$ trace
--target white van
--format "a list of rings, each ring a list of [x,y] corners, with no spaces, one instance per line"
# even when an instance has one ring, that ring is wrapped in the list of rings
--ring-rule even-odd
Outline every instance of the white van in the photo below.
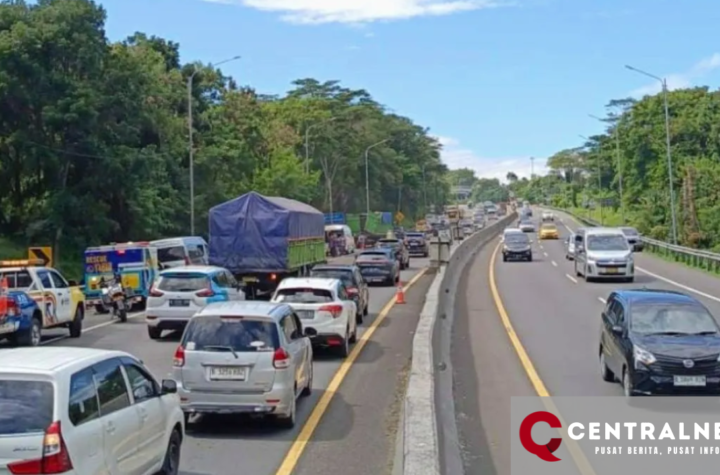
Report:
[[[627,282],[634,282],[634,268],[633,251],[627,241],[626,237],[621,229],[613,228],[580,228],[574,236],[575,257],[574,264],[575,272],[578,277],[582,276],[587,282],[596,279],[620,279]]]
[[[341,239],[341,244],[344,254],[353,254],[356,249],[356,244],[351,229],[346,225],[339,224],[335,225],[326,225],[325,228],[326,242],[329,242],[331,234],[336,236],[336,237]]]
[[[164,269],[188,265],[209,265],[208,243],[201,237],[178,237],[152,241],[150,246],[157,249],[158,262],[160,269]]]

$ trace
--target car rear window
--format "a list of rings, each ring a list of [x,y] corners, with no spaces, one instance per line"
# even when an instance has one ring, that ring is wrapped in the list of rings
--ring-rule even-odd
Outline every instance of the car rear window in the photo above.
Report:
[[[311,272],[311,277],[328,278],[332,278],[341,280],[345,284],[354,284],[355,282],[354,275],[352,270],[332,269],[318,269]]]
[[[320,303],[325,303],[334,301],[334,299],[331,291],[324,289],[300,288],[286,288],[278,290],[276,297],[276,301],[287,303],[305,303],[309,304]]]
[[[162,263],[178,261],[184,261],[186,257],[185,249],[182,245],[173,247],[159,248],[157,252],[158,252],[158,261]]]
[[[182,346],[189,351],[197,351],[222,350],[222,348],[231,348],[235,351],[257,351],[258,347],[257,342],[262,342],[265,348],[275,349],[279,347],[279,338],[275,322],[253,319],[248,319],[237,317],[218,317],[204,317],[192,319],[183,335]]]
[[[48,381],[33,381],[10,379],[0,379],[0,436],[35,433],[44,432],[53,421],[54,403],[54,386]]]
[[[169,292],[191,292],[206,289],[210,287],[209,277],[203,274],[181,273],[175,274],[164,274],[160,277],[156,289]]]
[[[382,259],[387,259],[390,257],[388,252],[364,252],[359,254],[357,258],[358,262],[363,260],[368,261]]]
[[[7,278],[8,286],[9,289],[24,289],[28,288],[32,285],[33,281],[28,271],[23,270],[19,271],[14,271],[0,272],[0,280]]]

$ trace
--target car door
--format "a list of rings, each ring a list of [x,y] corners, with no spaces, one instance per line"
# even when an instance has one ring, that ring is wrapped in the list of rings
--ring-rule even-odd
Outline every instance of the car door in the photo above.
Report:
[[[148,473],[159,468],[163,461],[166,450],[166,425],[168,414],[168,409],[163,401],[160,386],[154,378],[139,362],[129,358],[121,358],[122,363],[129,386],[131,390],[133,408],[137,411],[140,424],[138,443],[138,456],[141,467],[141,473]]]
[[[73,456],[72,462],[77,473],[91,475],[110,475],[109,467],[106,462],[103,425],[101,417],[93,369],[88,367],[73,374],[70,378],[70,385],[68,403],[68,418],[73,427],[72,432],[73,437],[69,437],[65,440],[69,451]]]
[[[70,293],[70,287],[67,281],[57,272],[53,270],[47,270],[53,283],[55,296],[57,305],[56,308],[56,314],[58,322],[70,322],[73,318],[72,299]]]
[[[107,466],[112,475],[142,475],[142,464],[138,455],[138,447],[141,425],[137,410],[132,405],[128,388],[120,359],[114,357],[93,365],[94,378],[98,395],[103,433],[104,450]]]
[[[280,324],[284,338],[286,348],[291,356],[295,373],[295,380],[299,388],[305,387],[306,382],[306,375],[307,373],[304,362],[304,353],[305,349],[302,344],[302,340],[300,330],[295,320],[293,312],[289,312],[281,319]]]
[[[359,291],[361,298],[360,300],[363,310],[369,307],[369,290],[367,285],[358,269],[356,268],[353,273],[355,281]]]
[[[583,239],[584,235],[580,234],[576,234],[574,238],[575,248],[575,258],[574,265],[576,273],[580,272],[584,274],[584,269],[586,258],[586,252],[585,252]]]
[[[39,283],[41,299],[41,306],[43,313],[43,326],[45,327],[53,325],[59,321],[58,310],[58,301],[56,292],[49,272],[45,268],[37,271],[37,276]]]
[[[621,319],[622,310],[622,306],[616,299],[611,297],[606,308],[607,308],[607,346],[606,359],[608,362],[608,366],[615,374],[620,375],[624,364],[624,357],[622,353],[622,342],[621,344],[622,335],[618,334],[613,331],[613,327],[622,327],[623,323]]]

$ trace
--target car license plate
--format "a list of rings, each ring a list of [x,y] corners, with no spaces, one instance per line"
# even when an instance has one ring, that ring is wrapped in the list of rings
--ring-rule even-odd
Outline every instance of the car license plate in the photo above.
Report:
[[[304,320],[309,319],[313,319],[315,315],[315,312],[311,310],[296,310],[295,312],[299,318]]]
[[[0,334],[11,333],[15,331],[16,329],[16,324],[13,322],[10,322],[0,325]]]
[[[702,387],[706,386],[706,376],[674,376],[674,386],[695,387]]]
[[[242,280],[244,282],[257,282],[260,280],[256,277],[243,277]]]
[[[608,274],[618,274],[619,272],[619,268],[607,268],[606,270],[605,268],[605,273]]]
[[[217,367],[210,367],[210,380],[221,380],[244,381],[247,376],[247,368],[240,366],[221,366]]]
[[[169,305],[172,307],[185,307],[189,306],[189,300],[175,299],[173,299],[169,301]]]

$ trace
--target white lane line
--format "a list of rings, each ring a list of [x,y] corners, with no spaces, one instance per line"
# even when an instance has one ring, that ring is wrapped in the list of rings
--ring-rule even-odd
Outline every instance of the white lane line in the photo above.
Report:
[[[543,252],[544,256],[547,257],[548,257],[548,253],[547,252]]]
[[[572,276],[568,274],[564,275],[572,282],[576,284],[578,283],[577,279],[576,279]]]
[[[544,249],[543,245],[539,245],[540,249]]]
[[[607,302],[604,298],[600,297],[598,297],[598,300],[604,304],[608,303]]]
[[[551,264],[556,267],[559,265],[554,261],[551,261]]]
[[[93,331],[97,329],[105,327],[119,323],[119,321],[113,318],[112,320],[88,327],[82,329],[82,334]],[[46,345],[69,338],[69,335],[61,335],[41,342],[40,345]],[[137,318],[145,315],[144,311],[137,313],[128,315],[128,320]]]

